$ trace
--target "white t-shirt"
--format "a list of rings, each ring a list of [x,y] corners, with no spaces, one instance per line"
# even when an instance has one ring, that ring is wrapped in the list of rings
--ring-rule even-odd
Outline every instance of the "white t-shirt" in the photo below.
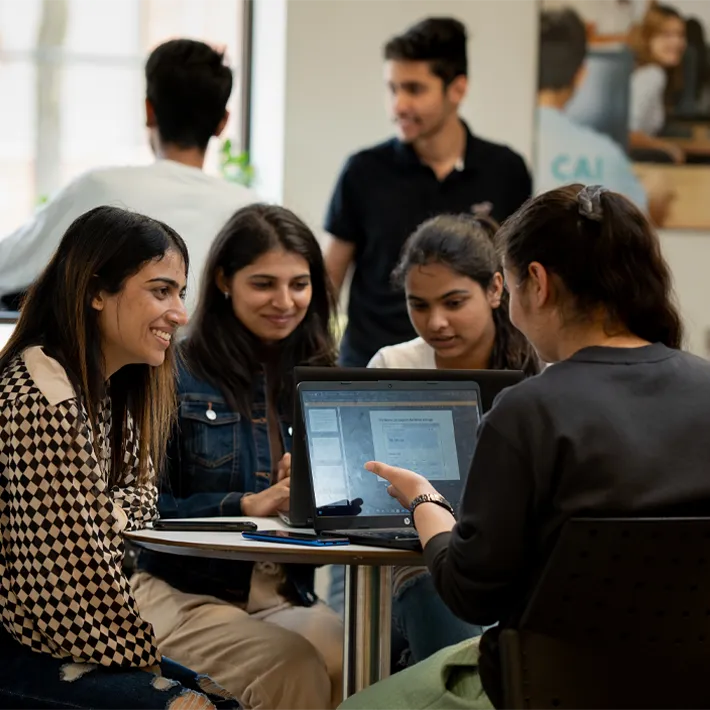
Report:
[[[410,341],[380,349],[369,362],[368,367],[373,368],[404,369],[437,369],[435,358],[435,351],[423,339],[418,337]]]
[[[649,64],[633,70],[631,78],[629,125],[630,130],[642,132],[652,136],[658,135],[665,124],[664,94],[666,89],[667,77],[664,70],[659,65]]]
[[[577,123],[561,111],[547,107],[539,107],[537,111],[537,130],[538,140],[536,149],[535,190],[537,194],[573,183],[600,184],[627,197],[642,210],[647,210],[647,198],[645,190],[633,172],[629,158],[611,138],[588,127]]]
[[[0,242],[0,295],[23,290],[35,280],[47,264],[68,227],[78,217],[96,206],[109,205],[128,209],[164,222],[178,232],[187,244],[190,260],[190,269],[186,304],[189,312],[193,311],[198,295],[198,285],[211,243],[228,218],[238,209],[259,199],[249,188],[206,174],[202,170],[169,160],[159,160],[150,165],[103,168],[90,171],[77,178],[62,190],[26,224]]]

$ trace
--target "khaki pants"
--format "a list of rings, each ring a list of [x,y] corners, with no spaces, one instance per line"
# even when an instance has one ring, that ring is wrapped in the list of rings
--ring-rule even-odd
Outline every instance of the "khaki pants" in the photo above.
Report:
[[[246,610],[216,597],[183,593],[163,581],[144,572],[137,573],[130,580],[141,615],[153,625],[160,650],[166,656],[198,672],[208,674],[230,692],[247,708],[268,710],[285,709],[319,710],[336,707],[342,699],[342,670],[343,622],[331,609],[320,603],[312,607],[294,607],[279,596],[270,580],[255,569],[249,603]]]

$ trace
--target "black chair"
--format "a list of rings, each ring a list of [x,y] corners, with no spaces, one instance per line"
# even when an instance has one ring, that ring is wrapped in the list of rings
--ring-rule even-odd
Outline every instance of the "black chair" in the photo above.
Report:
[[[500,640],[505,708],[710,708],[710,518],[676,518],[618,519],[573,519],[566,524],[516,629],[502,630]]]

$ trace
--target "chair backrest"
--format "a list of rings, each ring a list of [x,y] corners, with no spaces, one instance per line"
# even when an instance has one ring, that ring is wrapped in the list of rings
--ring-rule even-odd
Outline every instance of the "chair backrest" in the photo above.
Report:
[[[710,518],[616,519],[573,519],[566,524],[516,629],[502,631],[500,640],[506,708],[686,708],[710,706],[710,679],[706,675],[710,667]]]
[[[590,49],[587,56],[587,73],[582,83],[565,109],[565,113],[577,123],[587,126],[607,135],[623,149],[627,148],[629,128],[630,82],[633,69],[633,55],[626,45],[610,45]]]

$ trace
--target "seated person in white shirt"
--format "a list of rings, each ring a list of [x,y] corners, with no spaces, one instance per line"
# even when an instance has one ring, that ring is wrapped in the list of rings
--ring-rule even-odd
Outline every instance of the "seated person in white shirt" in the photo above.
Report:
[[[191,256],[191,272],[188,277],[187,306],[189,312],[196,296],[197,283],[212,240],[230,216],[239,208],[257,200],[254,193],[245,187],[204,173],[203,168],[207,146],[211,137],[220,135],[228,120],[227,103],[232,90],[232,71],[224,64],[224,55],[202,42],[178,38],[158,46],[148,58],[145,69],[147,86],[145,120],[156,161],[150,165],[111,167],[91,170],[71,182],[26,224],[0,242],[0,297],[24,291],[43,271],[69,225],[79,216],[97,206],[112,205],[138,212],[168,224],[183,236]]]
[[[542,11],[540,22],[540,45],[538,87],[537,133],[535,177],[535,190],[537,194],[572,183],[598,183],[625,196],[650,215],[655,224],[661,225],[665,219],[673,192],[660,184],[647,191],[632,171],[632,164],[623,149],[608,136],[573,120],[563,111],[585,78],[587,46],[586,31],[583,21],[573,9]]]
[[[494,236],[498,225],[488,217],[468,215],[442,215],[424,222],[406,243],[394,277],[395,282],[404,288],[411,322],[420,337],[404,343],[382,348],[369,363],[369,367],[429,369],[506,369],[523,370],[529,376],[539,373],[540,363],[529,343],[510,322],[508,314],[508,294],[504,287],[502,269],[494,244]],[[484,629],[457,618],[446,606],[434,588],[432,579],[425,567],[395,567],[393,577],[393,621],[407,645],[406,662],[420,662],[443,648],[480,635]]]
[[[508,295],[504,288],[502,270],[493,242],[498,226],[490,217],[463,214],[438,216],[423,223],[406,243],[393,277],[395,284],[404,288],[410,319],[420,337],[404,343],[386,347],[377,352],[368,367],[430,369],[517,369],[531,376],[539,371],[539,363],[529,343],[509,321],[507,305]]]

